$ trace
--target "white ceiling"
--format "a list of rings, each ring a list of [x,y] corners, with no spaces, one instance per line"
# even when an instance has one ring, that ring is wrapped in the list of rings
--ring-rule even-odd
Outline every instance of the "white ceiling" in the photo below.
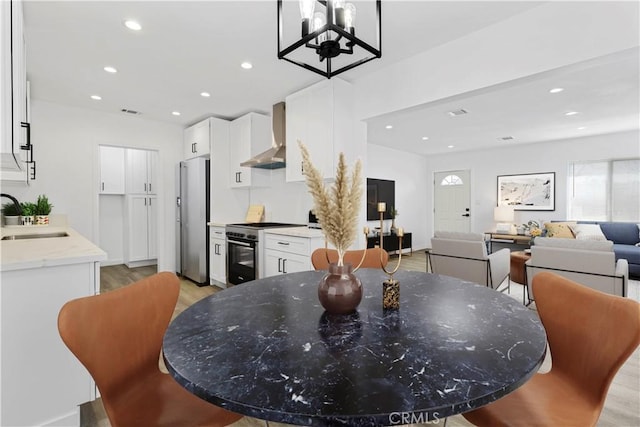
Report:
[[[232,119],[251,111],[269,113],[272,105],[287,95],[322,79],[313,73],[276,58],[276,1],[127,1],[28,1],[24,2],[27,51],[27,65],[32,97],[68,105],[117,113],[123,108],[139,111],[144,118],[187,125],[209,116]],[[513,135],[515,144],[639,128],[639,90],[638,49],[496,87],[369,120],[369,142],[424,154],[446,151],[451,144],[458,150],[501,144],[500,137]],[[384,0],[382,12],[383,57],[341,74],[348,81],[523,12],[540,4],[532,2],[459,2],[396,1]],[[358,2],[358,28],[364,29],[364,21],[371,4]],[[144,28],[134,33],[123,26],[124,19],[136,19]],[[450,117],[446,112],[460,107],[470,112],[466,116]],[[564,92],[552,96],[547,90],[557,86],[565,87]],[[239,64],[244,61],[253,62],[253,70],[242,70]],[[107,64],[116,67],[119,73],[109,74],[102,70]],[[579,111],[580,115],[565,117],[562,113],[572,110]],[[92,94],[103,96],[101,102],[90,99]],[[199,96],[202,91],[211,93],[210,99]],[[385,124],[393,124],[393,130],[384,129]],[[179,111],[181,116],[172,116],[171,111]]]

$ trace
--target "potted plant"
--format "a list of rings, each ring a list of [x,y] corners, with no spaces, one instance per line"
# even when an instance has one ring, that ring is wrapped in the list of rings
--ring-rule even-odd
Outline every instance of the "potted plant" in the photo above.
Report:
[[[35,206],[36,225],[49,225],[49,215],[52,209],[53,205],[50,204],[46,195],[40,195],[37,199]]]
[[[2,205],[2,213],[4,217],[5,221],[5,225],[20,225],[20,216],[21,212],[19,206],[12,202],[10,202]]]
[[[34,221],[35,209],[35,203],[29,202],[22,202],[21,204],[22,212],[21,217],[21,221],[22,225],[33,225]]]

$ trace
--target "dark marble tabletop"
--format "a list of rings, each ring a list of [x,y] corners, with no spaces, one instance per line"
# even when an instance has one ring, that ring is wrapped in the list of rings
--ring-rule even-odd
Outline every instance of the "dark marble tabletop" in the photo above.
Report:
[[[206,298],[188,308],[171,323],[164,338],[164,360],[171,375],[188,390],[206,400],[235,412],[263,419],[298,425],[326,425],[379,426],[433,421],[485,405],[516,389],[536,372],[544,359],[546,348],[545,332],[536,314],[508,296],[490,289],[449,277],[401,270],[394,277],[400,281],[400,310],[383,313],[381,283],[386,276],[379,270],[359,270],[356,274],[363,282],[363,299],[355,314],[327,316],[318,301],[316,286],[325,272],[303,272],[271,277],[233,287]]]

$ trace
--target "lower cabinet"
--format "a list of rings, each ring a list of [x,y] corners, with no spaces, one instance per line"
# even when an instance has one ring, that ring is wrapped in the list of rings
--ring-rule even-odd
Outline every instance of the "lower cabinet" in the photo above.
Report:
[[[302,237],[278,234],[273,234],[265,233],[265,259],[264,277],[266,277],[290,273],[313,270],[311,262],[311,253],[316,249],[324,246],[324,242],[323,238],[317,237]]]
[[[226,279],[226,252],[225,227],[210,227],[210,245],[209,249],[210,263],[210,279],[212,283],[219,286],[223,283],[226,288],[227,277]]]
[[[155,196],[143,195],[127,195],[126,205],[127,217],[125,225],[125,234],[126,238],[125,247],[125,264],[129,267],[135,267],[155,264],[157,260],[157,200]]]

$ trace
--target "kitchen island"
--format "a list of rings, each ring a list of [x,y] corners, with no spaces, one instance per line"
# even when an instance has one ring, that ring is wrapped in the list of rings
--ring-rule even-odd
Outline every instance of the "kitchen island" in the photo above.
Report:
[[[106,253],[76,231],[66,226],[20,226],[0,228],[0,329],[0,425],[15,426],[79,425],[79,404],[95,399],[95,386],[87,371],[66,347],[59,336],[57,328],[57,316],[62,305],[69,300],[99,293],[100,261],[106,260]]]

